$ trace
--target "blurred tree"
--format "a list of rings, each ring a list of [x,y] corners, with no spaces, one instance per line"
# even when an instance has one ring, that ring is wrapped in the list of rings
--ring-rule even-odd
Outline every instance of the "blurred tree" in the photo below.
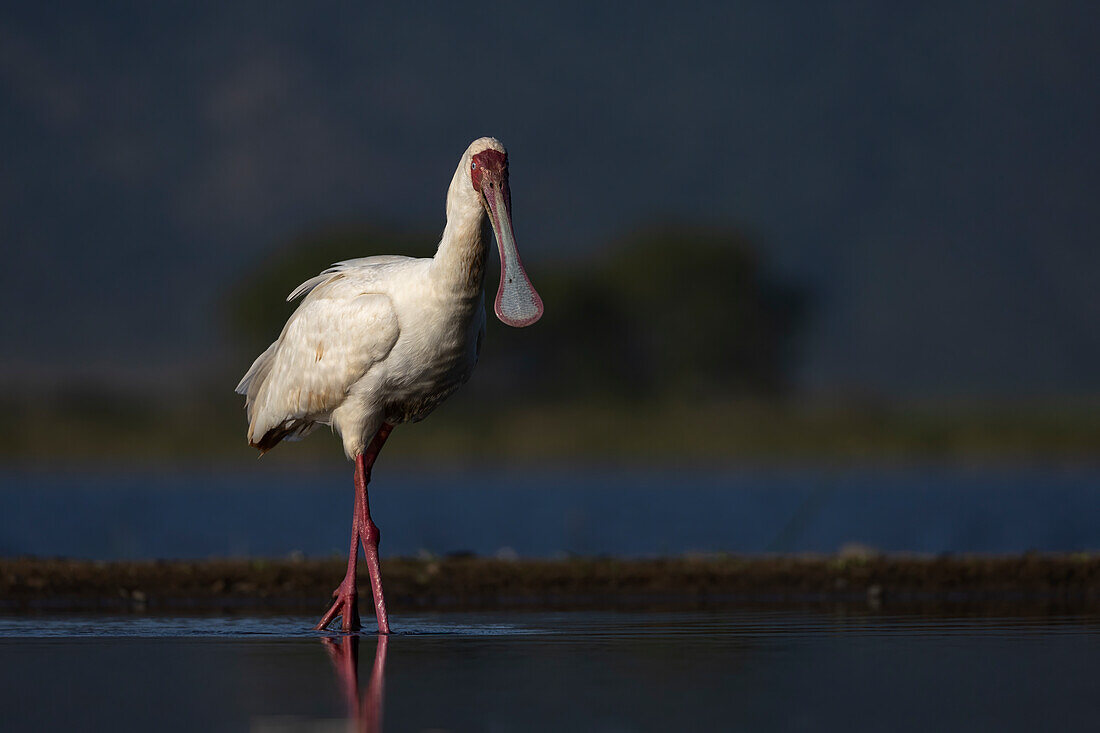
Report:
[[[778,396],[789,388],[796,341],[807,305],[804,290],[779,280],[766,271],[750,242],[737,231],[660,226],[641,229],[617,242],[604,256],[587,262],[541,263],[529,273],[546,304],[545,317],[532,329],[512,330],[490,316],[483,360],[465,393],[476,399],[479,395],[563,399],[653,399],[703,400],[736,396]],[[431,256],[437,237],[382,230],[362,229],[320,232],[300,238],[261,267],[230,300],[231,321],[250,353],[258,353],[276,336],[295,305],[281,303],[296,285],[335,261],[382,252]],[[487,276],[487,307],[491,309],[497,273]]]
[[[737,231],[664,226],[639,229],[616,243],[605,256],[593,261],[540,268],[531,274],[547,305],[536,339],[492,321],[487,341],[492,356],[484,364],[494,388],[515,383],[506,374],[523,374],[522,386],[544,396],[589,398],[601,396],[698,400],[736,396],[778,397],[790,387],[795,357],[795,341],[803,323],[807,301],[805,291],[768,273],[748,240]]]
[[[299,284],[337,262],[377,254],[401,254],[417,257],[433,256],[439,235],[392,228],[361,226],[346,226],[318,230],[298,237],[267,258],[253,270],[241,278],[241,286],[227,294],[226,308],[235,343],[241,346],[243,351],[256,356],[276,338],[299,302],[287,303],[286,298]]]

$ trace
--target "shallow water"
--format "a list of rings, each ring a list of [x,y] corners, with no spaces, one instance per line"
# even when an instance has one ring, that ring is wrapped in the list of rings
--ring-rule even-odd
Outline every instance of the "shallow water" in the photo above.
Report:
[[[394,636],[345,637],[308,631],[312,619],[294,616],[106,616],[46,615],[0,617],[0,700],[5,730],[244,730],[346,730],[349,718],[360,730],[547,731],[788,730],[1089,730],[1100,715],[1100,684],[1093,673],[1100,648],[1100,615],[901,615],[780,609],[709,612],[522,612],[403,614],[394,619]]]
[[[859,542],[884,551],[1008,553],[1031,551],[1069,552],[1100,549],[1100,467],[1003,469],[920,466],[868,469],[674,470],[652,471],[583,470],[437,471],[379,464],[370,492],[372,512],[382,531],[382,553],[389,556],[470,551],[486,556],[503,551],[526,557],[547,557],[562,553],[628,556],[715,552],[833,552],[846,543]],[[350,472],[339,466],[320,472],[274,472],[259,465],[251,472],[79,473],[0,470],[0,555],[45,555],[94,559],[197,558],[212,556],[284,556],[297,550],[311,557],[346,553],[352,500]]]

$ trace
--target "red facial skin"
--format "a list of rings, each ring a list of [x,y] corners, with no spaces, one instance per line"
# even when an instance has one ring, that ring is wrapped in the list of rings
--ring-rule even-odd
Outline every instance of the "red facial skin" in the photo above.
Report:
[[[510,209],[510,193],[508,185],[508,164],[506,155],[493,149],[489,149],[472,156],[471,173],[472,184],[477,191],[482,192],[485,185],[500,185],[503,190],[505,204]]]

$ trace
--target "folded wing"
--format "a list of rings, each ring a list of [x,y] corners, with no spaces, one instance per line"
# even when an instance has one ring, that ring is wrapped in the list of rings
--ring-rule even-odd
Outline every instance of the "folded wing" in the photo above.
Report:
[[[265,453],[284,438],[295,439],[308,434],[316,425],[328,423],[332,411],[342,403],[351,388],[375,365],[384,360],[398,339],[400,329],[391,299],[385,293],[369,292],[370,278],[349,276],[352,263],[342,263],[297,288],[292,297],[306,293],[305,299],[288,321],[279,337],[253,364],[237,388],[237,392],[246,395],[246,406],[249,422],[248,442]]]

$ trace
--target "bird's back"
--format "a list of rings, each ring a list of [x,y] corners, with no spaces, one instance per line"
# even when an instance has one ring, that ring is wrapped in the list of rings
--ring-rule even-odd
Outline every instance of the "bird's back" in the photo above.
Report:
[[[400,328],[392,297],[395,288],[401,288],[403,280],[415,279],[430,261],[398,256],[379,256],[341,262],[301,284],[287,299],[304,298],[287,322],[277,340],[257,358],[235,390],[246,397],[250,444],[265,452],[284,438],[296,439],[310,432],[317,424],[329,424],[332,412],[344,401],[351,389],[374,365],[384,360],[398,339]]]

